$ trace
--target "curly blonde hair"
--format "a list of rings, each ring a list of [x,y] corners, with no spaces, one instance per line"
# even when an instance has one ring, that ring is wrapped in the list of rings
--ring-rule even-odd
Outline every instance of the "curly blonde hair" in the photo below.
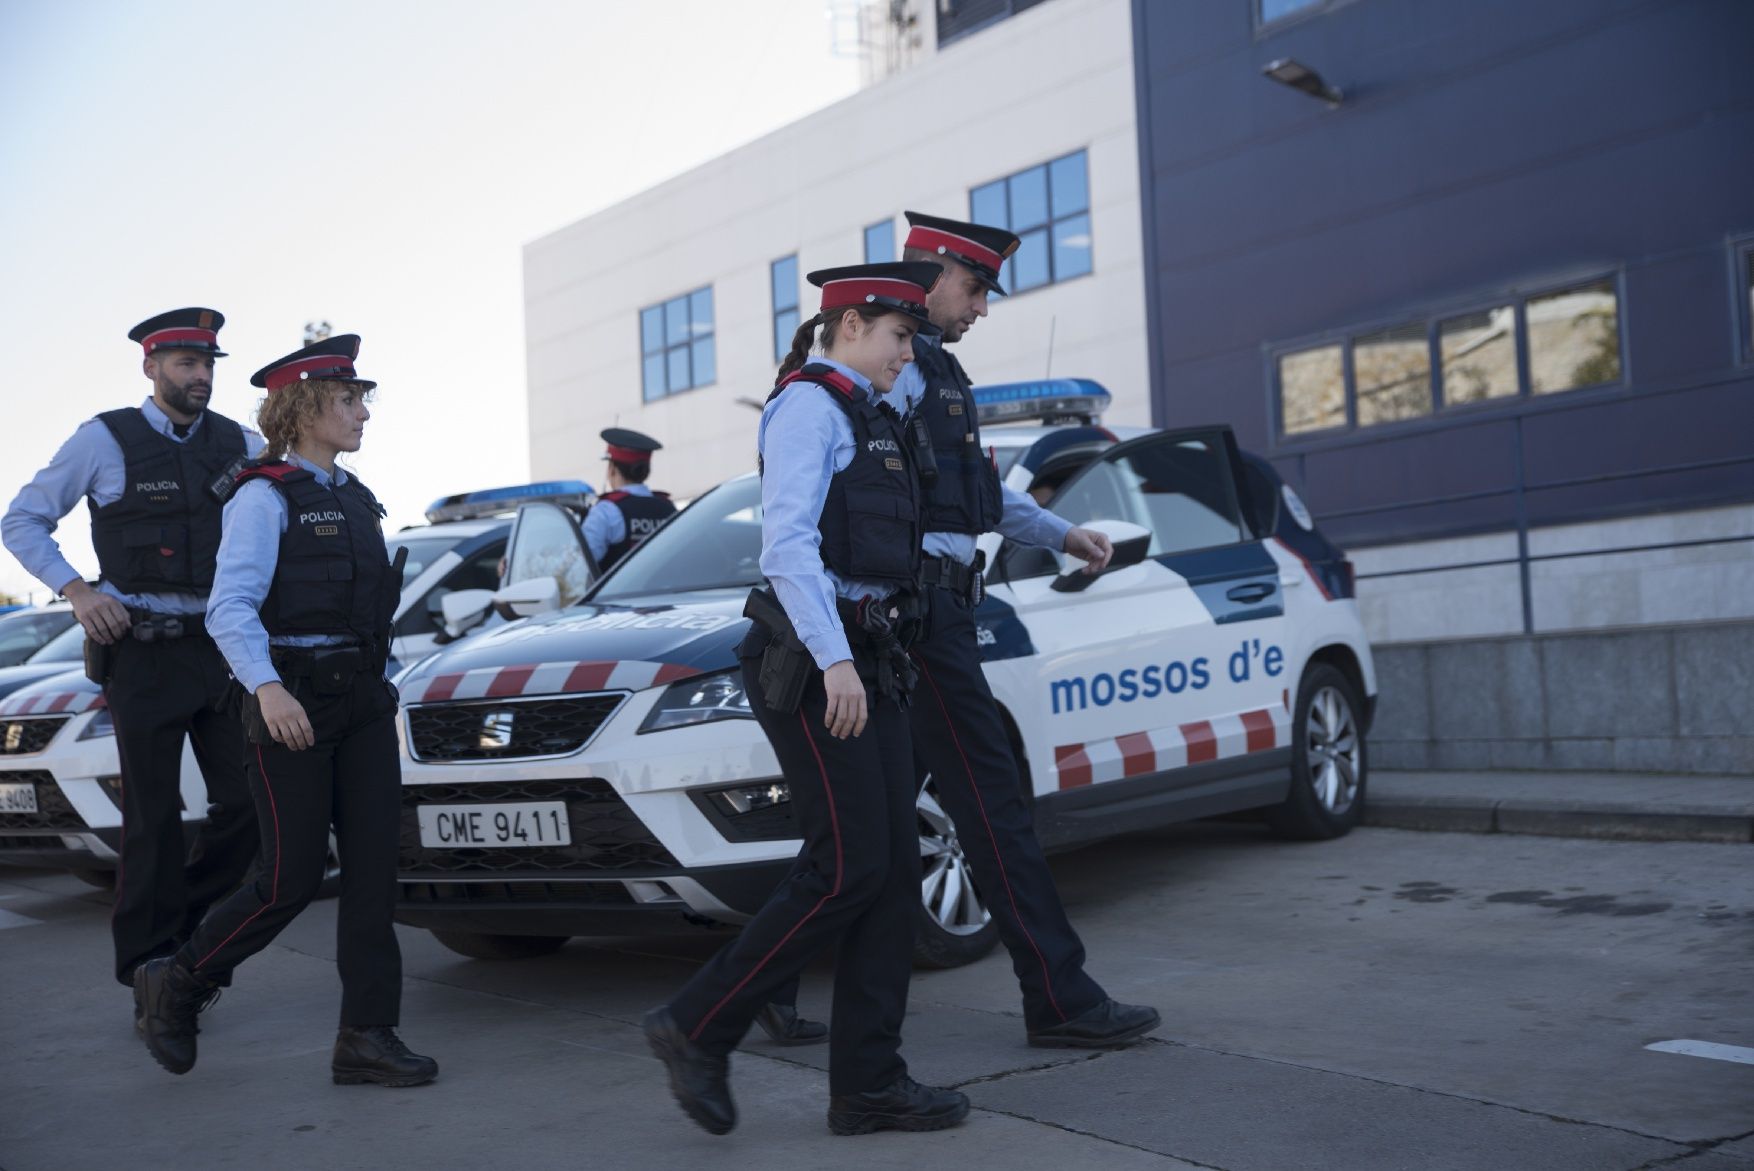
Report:
[[[368,400],[373,396],[370,390],[362,390],[356,384],[337,380],[312,379],[299,381],[267,395],[257,410],[257,428],[266,441],[262,459],[284,459],[301,435],[308,432],[336,394],[349,392],[361,394]]]

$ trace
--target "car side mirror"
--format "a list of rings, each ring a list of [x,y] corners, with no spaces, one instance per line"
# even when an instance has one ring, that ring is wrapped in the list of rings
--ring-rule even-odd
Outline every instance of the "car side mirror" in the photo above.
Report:
[[[1102,576],[1120,569],[1140,564],[1146,559],[1151,541],[1150,530],[1127,521],[1105,519],[1092,521],[1080,526],[1107,535],[1113,547],[1113,554],[1107,566],[1098,574],[1085,573],[1085,562],[1067,552],[1059,554],[1060,572],[1049,587],[1056,592],[1081,592]]]
[[[495,600],[494,591],[481,589],[451,591],[439,599],[443,620],[443,631],[448,642],[459,638],[485,620]]]
[[[508,621],[556,611],[560,609],[560,591],[558,582],[551,576],[542,576],[518,582],[501,589],[492,595],[493,607]]]

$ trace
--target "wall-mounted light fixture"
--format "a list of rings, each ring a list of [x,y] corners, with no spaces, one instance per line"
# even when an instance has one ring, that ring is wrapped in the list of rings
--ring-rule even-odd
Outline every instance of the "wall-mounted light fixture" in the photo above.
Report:
[[[1325,102],[1332,108],[1338,106],[1343,99],[1342,90],[1326,82],[1318,72],[1292,58],[1281,58],[1271,62],[1263,68],[1263,74],[1270,79]]]

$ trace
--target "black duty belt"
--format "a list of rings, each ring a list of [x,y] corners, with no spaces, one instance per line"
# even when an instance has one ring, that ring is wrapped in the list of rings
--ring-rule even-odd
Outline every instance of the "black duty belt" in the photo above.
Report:
[[[927,558],[922,562],[922,580],[926,586],[935,586],[967,598],[972,605],[978,605],[985,595],[981,575],[985,560],[984,553],[977,551],[974,564],[966,564],[946,554]]]
[[[201,614],[168,614],[133,608],[128,608],[131,624],[130,633],[137,642],[146,643],[171,641],[205,633],[205,616]]]
[[[313,677],[340,672],[349,674],[366,669],[369,665],[365,649],[357,645],[337,645],[333,646],[303,647],[270,646],[270,659],[277,672],[288,677]]]

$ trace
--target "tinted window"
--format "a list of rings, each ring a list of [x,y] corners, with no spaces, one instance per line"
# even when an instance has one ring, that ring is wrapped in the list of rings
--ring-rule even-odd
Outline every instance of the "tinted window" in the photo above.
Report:
[[[970,218],[976,222],[1007,228],[1020,236],[1020,247],[1001,269],[1001,284],[1014,293],[1087,274],[1092,271],[1092,237],[1087,152],[1082,150],[970,189]]]
[[[53,638],[34,653],[30,655],[27,661],[34,663],[51,662],[78,662],[83,658],[84,630],[75,622]]]
[[[715,315],[712,288],[708,286],[640,310],[642,393],[646,402],[716,381]]]
[[[442,599],[454,591],[476,589],[495,590],[499,584],[499,566],[506,547],[500,542],[493,542],[456,567],[404,614],[397,624],[395,635],[402,636],[437,632],[442,616]]]
[[[1353,364],[1357,403],[1357,421],[1360,426],[1419,417],[1431,413],[1431,399],[1429,351],[1426,329],[1423,324],[1411,324],[1357,337],[1354,341]]]
[[[799,279],[798,260],[796,254],[773,261],[770,266],[770,282],[773,311],[774,357],[776,362],[782,360],[790,350],[792,339],[800,323],[799,302]]]
[[[1445,405],[1457,405],[1516,395],[1518,386],[1517,355],[1514,307],[1507,305],[1443,320],[1439,325],[1439,344],[1442,397]]]
[[[759,563],[761,548],[761,491],[759,479],[752,477],[727,483],[702,496],[619,562],[592,600],[692,591],[707,588],[753,586],[763,581]]]
[[[1525,311],[1529,351],[1530,390],[1534,393],[1548,393],[1620,381],[1621,375],[1617,294],[1613,280],[1605,280],[1530,298]]]
[[[556,505],[526,505],[520,512],[509,558],[506,579],[508,585],[544,577],[552,577],[559,587],[561,605],[569,605],[583,594],[590,577],[583,540],[570,516]]]
[[[408,556],[404,568],[403,583],[411,583],[438,558],[457,545],[462,538],[457,537],[432,535],[426,536],[405,536],[397,535],[387,539],[385,544],[393,561],[399,549],[408,549]]]
[[[1346,421],[1346,394],[1342,351],[1340,345],[1331,345],[1282,355],[1278,360],[1278,375],[1281,393],[1282,431],[1287,435],[1344,426]]]
[[[885,220],[866,227],[864,231],[864,262],[868,264],[890,262],[896,260],[894,220]]]

